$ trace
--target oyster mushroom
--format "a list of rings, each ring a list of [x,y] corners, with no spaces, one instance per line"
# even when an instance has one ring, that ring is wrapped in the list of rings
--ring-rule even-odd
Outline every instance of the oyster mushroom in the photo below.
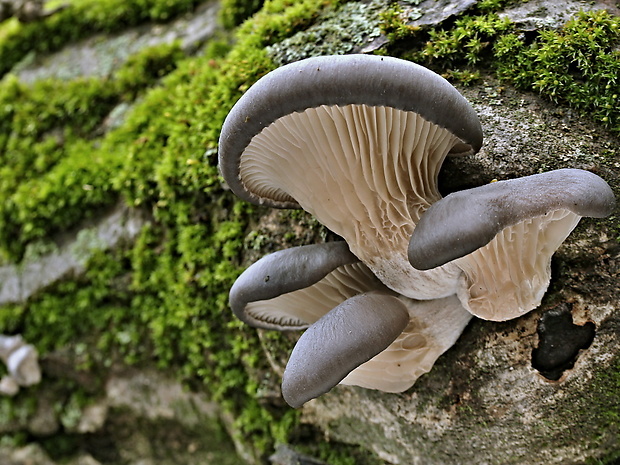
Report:
[[[499,321],[515,318],[537,307],[549,285],[551,257],[583,216],[601,218],[610,215],[615,205],[615,197],[609,185],[597,175],[587,171],[576,169],[560,169],[549,172],[506,181],[501,181],[451,194],[431,206],[422,216],[411,238],[408,254],[411,264],[418,269],[426,269],[454,264],[463,271],[457,293],[463,305],[473,314],[483,319]]]
[[[282,392],[284,399],[293,407],[298,407],[307,401],[326,392],[340,382],[348,374],[360,365],[386,349],[407,326],[409,319],[407,308],[396,296],[380,293],[368,293],[358,295],[346,300],[317,321],[304,332],[294,348],[283,375]]]
[[[438,75],[416,64],[395,58],[363,55],[312,57],[281,67],[263,77],[246,92],[233,107],[223,124],[219,144],[219,165],[225,180],[236,195],[252,203],[281,208],[302,208],[311,213],[324,225],[344,238],[354,255],[364,262],[383,283],[396,292],[419,300],[453,295],[458,269],[445,267],[436,271],[418,272],[407,261],[407,248],[411,234],[422,212],[441,197],[437,188],[438,174],[446,155],[464,155],[476,152],[482,144],[481,126],[473,109],[454,87]]]
[[[462,306],[455,296],[427,301],[418,301],[396,294],[380,282],[367,267],[350,253],[345,242],[336,242],[303,246],[279,251],[264,257],[246,269],[231,288],[230,299],[232,310],[242,320],[256,327],[282,330],[307,329],[295,347],[284,372],[282,390],[285,400],[295,408],[309,400],[328,391],[337,384],[355,385],[387,392],[401,392],[412,386],[419,376],[429,371],[438,357],[454,344],[472,316]]]
[[[275,329],[301,329],[309,327],[290,359],[283,386],[284,397],[296,406],[308,399],[298,388],[307,384],[305,375],[311,374],[317,383],[306,387],[313,397],[341,382],[397,392],[408,388],[456,340],[471,317],[453,297],[461,270],[456,267],[443,267],[437,271],[416,271],[406,259],[410,236],[422,212],[441,197],[437,188],[437,177],[445,157],[473,154],[482,146],[482,132],[478,118],[468,102],[446,80],[417,64],[389,57],[354,55],[312,58],[284,66],[263,77],[244,94],[229,113],[222,128],[219,146],[219,167],[230,188],[245,201],[280,208],[302,208],[316,216],[320,222],[344,238],[351,252],[342,245],[292,249],[264,258],[246,270],[231,290],[230,303],[236,315],[253,326]],[[418,299],[442,299],[443,316],[431,324],[423,320],[436,316],[437,304]],[[321,363],[311,348],[320,346],[325,356]],[[343,350],[358,354],[341,364]],[[374,316],[348,321],[342,320],[370,314]]]
[[[341,241],[322,244],[307,245],[279,251],[261,258],[242,273],[231,288],[229,302],[234,314],[241,320],[255,327],[266,329],[285,330],[306,329],[312,323],[345,299],[355,294],[346,284],[341,282],[344,273],[349,282],[357,277],[360,281],[367,279],[365,286],[371,288],[381,285],[374,276],[366,276],[362,273],[352,279],[348,274],[353,272],[348,266],[360,261],[350,252],[347,243]]]

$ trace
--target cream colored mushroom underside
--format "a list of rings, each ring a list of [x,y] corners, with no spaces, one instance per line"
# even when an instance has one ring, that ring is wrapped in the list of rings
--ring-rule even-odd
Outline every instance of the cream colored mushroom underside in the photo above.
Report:
[[[409,280],[403,280],[401,270],[407,262],[407,248],[411,234],[422,212],[441,197],[437,189],[437,176],[447,153],[460,140],[449,132],[414,113],[386,107],[370,107],[362,105],[322,106],[280,118],[254,137],[242,155],[240,163],[240,177],[247,189],[262,197],[283,201],[294,199],[324,225],[344,238],[354,254],[370,267],[384,283],[395,291],[413,298],[430,298],[438,296],[419,296]],[[422,281],[429,275],[436,282],[443,270],[417,273],[417,278]],[[402,263],[394,273],[388,266],[376,264],[385,261],[386,257]]]
[[[376,290],[387,290],[362,262],[338,267],[315,284],[309,287],[285,294],[272,299],[247,303],[246,311],[249,315],[261,321],[275,323],[285,326],[296,326],[313,323],[335,307],[349,298],[359,294]]]
[[[551,269],[551,257],[578,223],[581,217],[567,210],[560,209],[539,217],[529,219],[504,229],[487,245],[461,258],[454,261],[463,271],[458,290],[458,295],[465,308],[475,315],[486,320],[502,321],[518,317],[535,308],[540,304],[550,282]]]
[[[354,370],[342,380],[340,384],[353,385],[389,392],[401,392],[409,389],[422,374],[429,372],[439,356],[454,344],[472,317],[463,307],[457,297],[454,295],[446,298],[427,301],[417,301],[405,298],[400,298],[408,307],[411,317],[409,324],[403,332],[388,348]]]
[[[382,352],[350,373],[341,383],[392,392],[401,392],[411,387],[417,378],[430,370],[438,357],[454,344],[472,316],[462,307],[456,295],[445,298],[426,301],[418,301],[400,296],[400,300],[405,303],[410,315],[410,322],[401,335]],[[372,273],[362,262],[339,267],[311,287],[288,293],[273,299],[248,303],[247,310],[250,315],[263,321],[277,322],[278,324],[296,326],[303,324],[311,324],[349,298],[367,292],[390,292]]]

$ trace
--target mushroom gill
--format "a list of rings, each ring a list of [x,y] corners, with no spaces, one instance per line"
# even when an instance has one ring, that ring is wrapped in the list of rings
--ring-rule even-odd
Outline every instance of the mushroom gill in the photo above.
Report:
[[[429,272],[415,272],[405,256],[410,236],[422,212],[441,197],[437,188],[437,177],[444,159],[459,140],[450,132],[415,113],[392,108],[361,105],[322,106],[284,116],[265,128],[251,140],[240,159],[240,176],[247,191],[261,191],[262,195],[280,202],[294,201],[317,218],[324,225],[344,238],[354,254],[368,266],[390,289],[413,298],[438,298],[454,293],[455,272],[446,268]]]
[[[406,327],[410,318],[406,306],[394,295],[377,292],[371,292],[358,295],[346,300],[318,320],[303,333],[292,352],[283,375],[282,392],[284,398],[292,407],[298,407],[307,401],[327,392],[336,385],[354,369],[388,347]]]
[[[503,321],[518,317],[537,307],[541,302],[551,280],[551,257],[578,223],[581,216],[564,209],[559,209],[542,216],[524,220],[514,225],[504,228],[490,243],[466,256],[455,261],[463,271],[457,293],[466,309],[474,315],[486,320]]]
[[[438,357],[453,345],[471,318],[455,296],[435,300],[417,301],[396,294],[388,288],[360,261],[353,261],[344,241],[290,248],[266,256],[246,269],[231,290],[231,304],[238,317],[258,327],[283,330],[307,329],[296,346],[286,367],[285,399],[295,406],[330,389],[340,382],[390,392],[399,392],[409,388],[421,374],[428,372]],[[300,263],[306,266],[299,274]]]
[[[333,282],[333,289],[339,289],[343,293],[347,292],[346,285],[338,281],[338,269],[360,261],[349,250],[348,245],[343,241],[308,245],[281,250],[261,258],[245,270],[237,279],[230,290],[229,299],[231,309],[238,318],[252,326],[268,329],[285,330],[304,329],[313,321],[332,308],[330,302],[322,299],[330,297],[328,292],[322,292],[325,286],[319,283],[326,280]],[[308,308],[298,304],[301,296],[322,301],[318,307]],[[298,299],[291,297],[285,298],[281,296],[290,296],[301,295]]]
[[[600,177],[582,170],[561,170],[473,188],[441,198],[437,186],[438,175],[446,156],[477,153],[482,143],[482,128],[473,107],[444,79],[419,65],[389,57],[350,55],[311,58],[287,65],[265,75],[240,98],[224,121],[219,143],[219,167],[230,189],[243,200],[277,208],[303,208],[346,241],[293,248],[266,256],[248,268],[233,285],[230,295],[231,309],[241,320],[256,327],[281,330],[306,329],[292,353],[283,379],[283,397],[295,407],[343,382],[391,392],[406,390],[454,343],[473,314],[487,319],[504,320],[518,316],[538,306],[549,283],[551,257],[582,216],[604,217],[612,211],[615,200],[610,188]]]
[[[246,307],[245,311],[251,318],[279,326],[283,328],[296,328],[312,324],[335,307],[347,299],[372,289],[386,289],[380,282],[363,264],[359,262],[340,266],[329,273],[323,278],[312,286],[277,296],[271,299],[249,302]]]
[[[409,311],[410,319],[408,325],[396,339],[384,350],[368,361],[358,367],[342,380],[340,384],[353,385],[389,392],[402,392],[410,388],[421,375],[430,371],[439,357],[455,343],[473,316],[464,309],[457,297],[453,295],[445,298],[425,301],[417,301],[403,297],[399,297]]]
[[[220,137],[219,162],[222,173],[231,189],[240,197],[254,203],[281,208],[303,208],[315,215],[318,220],[347,241],[353,254],[363,261],[384,284],[396,292],[414,299],[442,298],[455,292],[458,270],[450,266],[437,270],[420,272],[410,267],[406,252],[409,238],[422,211],[440,198],[437,188],[438,173],[446,155],[465,155],[477,152],[482,144],[482,132],[478,118],[472,107],[454,87],[439,75],[419,65],[397,58],[362,55],[315,57],[286,65],[262,77],[236,103],[225,120]]]

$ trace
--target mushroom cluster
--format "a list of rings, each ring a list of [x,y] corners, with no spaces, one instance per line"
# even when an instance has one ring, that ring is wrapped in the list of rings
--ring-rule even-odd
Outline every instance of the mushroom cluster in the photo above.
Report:
[[[459,92],[443,78],[422,66],[396,58],[362,55],[316,57],[283,66],[262,77],[237,102],[223,123],[219,144],[219,167],[232,192],[247,202],[279,208],[303,208],[345,240],[291,248],[268,255],[247,268],[230,290],[230,306],[237,317],[255,327],[279,330],[305,330],[292,352],[283,376],[282,395],[294,408],[342,383],[397,393],[408,389],[455,342],[473,315],[489,320],[502,321],[522,315],[538,306],[549,284],[551,256],[583,216],[602,217],[611,214],[615,201],[611,188],[599,177],[584,170],[566,169],[486,185],[441,197],[437,176],[446,157],[475,154],[482,146],[482,129],[475,111]]]

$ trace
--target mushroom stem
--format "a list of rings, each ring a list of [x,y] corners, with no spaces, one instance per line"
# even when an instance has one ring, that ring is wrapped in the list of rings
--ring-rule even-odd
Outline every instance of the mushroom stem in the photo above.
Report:
[[[284,373],[282,385],[282,394],[288,404],[296,408],[328,391],[336,385],[353,370],[385,349],[402,333],[409,321],[409,314],[406,306],[395,295],[374,292],[355,296],[342,303],[312,325],[300,338],[292,352]]]

